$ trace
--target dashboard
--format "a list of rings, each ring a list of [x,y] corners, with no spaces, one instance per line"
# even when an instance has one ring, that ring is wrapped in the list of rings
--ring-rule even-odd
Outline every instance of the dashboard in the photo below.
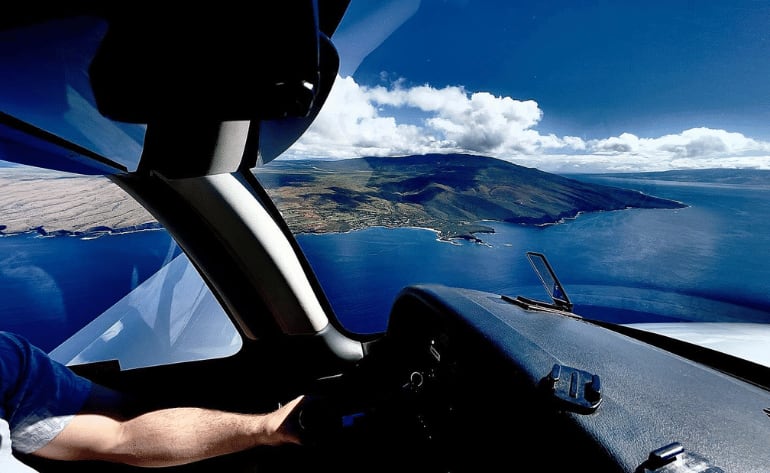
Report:
[[[366,343],[365,356],[357,363],[295,387],[309,395],[297,417],[304,446],[266,447],[174,468],[178,472],[309,471],[320,467],[331,471],[372,472],[415,471],[423,473],[480,472],[511,470],[659,473],[767,472],[770,465],[770,394],[767,370],[753,365],[654,342],[621,328],[586,320],[573,313],[491,293],[433,285],[405,287],[394,302],[385,335]],[[215,391],[228,408],[253,405],[260,395],[269,402],[268,385],[282,386],[280,379],[296,376],[294,365],[280,365],[275,372],[254,373],[253,354],[232,360],[214,360],[156,369],[121,372],[121,383],[150,385],[174,400],[195,404]],[[38,459],[33,464],[41,471],[140,471],[133,467],[75,462],[54,463]],[[255,346],[259,360],[272,350]],[[119,373],[108,367],[103,367],[110,377]]]
[[[351,390],[360,399],[369,399],[352,417],[354,443],[382,460],[383,470],[396,466],[386,460],[408,454],[410,464],[422,471],[480,471],[525,465],[566,471],[675,472],[766,471],[770,461],[770,413],[770,393],[767,388],[560,310],[539,310],[495,294],[433,285],[406,287],[395,301],[386,336],[371,348],[365,363],[358,367]]]

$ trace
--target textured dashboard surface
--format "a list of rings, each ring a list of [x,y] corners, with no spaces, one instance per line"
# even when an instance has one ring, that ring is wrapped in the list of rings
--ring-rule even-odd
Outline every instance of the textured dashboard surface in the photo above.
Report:
[[[528,310],[511,303],[494,294],[429,285],[406,288],[395,303],[387,337],[398,352],[405,371],[417,372],[424,387],[425,396],[435,396],[423,404],[434,406],[425,418],[432,418],[438,435],[444,435],[450,452],[463,447],[466,453],[500,458],[511,455],[547,455],[548,465],[595,471],[635,471],[657,450],[670,445],[680,445],[684,453],[675,458],[681,463],[691,462],[683,471],[718,471],[766,471],[770,462],[770,420],[763,410],[770,408],[770,393],[766,390],[695,362],[568,314]],[[555,365],[588,374],[577,381],[578,391],[589,384],[594,374],[600,391],[598,406],[586,409],[561,402],[554,397],[549,376]],[[467,433],[498,427],[502,438],[468,441]]]

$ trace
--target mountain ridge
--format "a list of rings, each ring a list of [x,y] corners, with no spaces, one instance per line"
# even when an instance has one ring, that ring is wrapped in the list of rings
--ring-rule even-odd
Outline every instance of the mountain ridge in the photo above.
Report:
[[[495,231],[490,227],[479,223],[486,220],[532,225],[554,224],[584,212],[619,210],[631,208],[669,209],[686,207],[682,203],[652,196],[633,190],[584,182],[493,158],[464,154],[431,154],[399,157],[369,157],[332,161],[299,160],[279,162],[274,171],[270,168],[274,162],[255,172],[273,199],[280,202],[279,207],[290,228],[296,233],[344,232],[372,226],[401,227],[407,226],[431,228],[438,231],[441,238],[475,238],[475,233]]]

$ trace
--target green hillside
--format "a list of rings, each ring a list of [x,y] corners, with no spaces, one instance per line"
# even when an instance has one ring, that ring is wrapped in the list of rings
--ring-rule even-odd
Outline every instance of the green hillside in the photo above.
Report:
[[[334,161],[320,161],[314,160],[274,162],[257,171],[257,176],[275,200],[291,229],[296,233],[321,232],[342,232],[373,226],[402,227],[406,226],[431,228],[439,231],[442,237],[451,238],[491,230],[479,222],[489,220],[534,225],[555,223],[583,212],[618,210],[630,208],[681,208],[684,204],[647,195],[628,189],[590,184],[492,158],[468,155],[421,155],[395,158],[363,158]]]

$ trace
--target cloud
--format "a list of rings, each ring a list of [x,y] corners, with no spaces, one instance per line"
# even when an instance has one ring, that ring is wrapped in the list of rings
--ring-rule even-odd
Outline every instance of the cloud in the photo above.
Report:
[[[535,153],[542,148],[560,148],[568,146],[582,146],[576,137],[566,141],[551,135],[544,136],[533,129],[542,118],[543,112],[534,100],[522,101],[481,92],[469,93],[463,87],[455,86],[436,88],[426,85],[405,88],[398,80],[391,88],[361,86],[350,77],[338,77],[322,111],[305,134],[287,153],[290,157],[329,157],[344,158],[368,155],[420,154],[430,152],[466,152],[497,156],[508,154]],[[407,112],[420,117],[417,123],[399,123],[396,117]]]
[[[770,169],[770,143],[752,139],[740,133],[708,128],[690,128],[679,133],[649,138],[627,133],[601,139],[587,140],[577,137],[541,133],[537,128],[544,114],[535,100],[518,100],[485,92],[470,92],[459,86],[433,87],[429,85],[405,86],[403,80],[395,81],[390,87],[358,85],[352,77],[338,77],[322,111],[305,134],[283,156],[287,158],[323,157],[330,158],[464,152],[496,157],[546,170],[563,172],[646,171],[716,167],[749,167]]]
[[[672,158],[693,158],[736,155],[757,152],[767,153],[770,149],[770,143],[757,141],[738,133],[715,129],[705,128],[692,128],[677,134],[671,134],[656,138],[641,138],[629,133],[601,140],[596,140],[588,143],[590,149],[598,153],[606,152],[613,153],[629,153],[662,156],[668,156]]]
[[[395,100],[375,89],[369,89],[358,86],[351,77],[338,78],[326,102],[322,111],[308,130],[286,153],[293,156],[348,158],[372,155],[381,156],[425,153],[431,150],[433,137],[425,134],[419,126],[402,123],[398,123],[395,117],[381,114],[378,109],[379,105],[392,105],[385,100]],[[402,104],[394,102],[393,106],[401,108]],[[437,150],[443,145],[435,145]],[[380,93],[381,99],[376,98]]]

